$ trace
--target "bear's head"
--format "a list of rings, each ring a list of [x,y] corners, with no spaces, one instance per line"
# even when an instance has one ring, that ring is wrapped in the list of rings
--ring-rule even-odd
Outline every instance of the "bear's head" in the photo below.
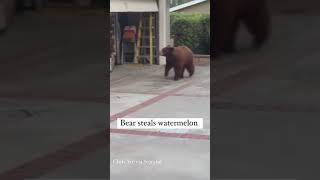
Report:
[[[160,53],[161,56],[164,56],[169,57],[173,55],[174,47],[168,46],[164,48],[163,48]]]

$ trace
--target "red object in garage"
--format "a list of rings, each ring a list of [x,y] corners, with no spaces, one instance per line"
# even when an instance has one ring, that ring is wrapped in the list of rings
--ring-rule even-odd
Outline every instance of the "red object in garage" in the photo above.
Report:
[[[136,27],[134,26],[127,26],[124,28],[123,39],[123,40],[129,42],[133,42],[135,41],[136,33]]]

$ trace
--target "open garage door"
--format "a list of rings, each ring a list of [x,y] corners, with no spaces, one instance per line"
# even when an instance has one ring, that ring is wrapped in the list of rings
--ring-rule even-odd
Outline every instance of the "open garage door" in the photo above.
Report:
[[[110,0],[110,12],[158,12],[158,5],[156,0]]]
[[[159,37],[158,28],[158,15],[159,9],[157,0],[110,0],[110,12],[114,15],[115,19],[115,24],[117,24],[115,32],[115,36],[116,57],[116,64],[134,63],[149,64],[158,64],[158,42]],[[123,38],[125,28],[129,28],[135,29],[133,38],[128,42]]]

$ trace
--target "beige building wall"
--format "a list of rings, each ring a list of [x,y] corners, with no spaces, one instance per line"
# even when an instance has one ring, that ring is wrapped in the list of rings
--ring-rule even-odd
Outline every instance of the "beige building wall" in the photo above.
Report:
[[[194,13],[203,13],[210,14],[210,0],[207,1],[196,5],[195,5],[182,9],[175,11],[176,12]]]
[[[158,1],[159,9],[159,51],[163,48],[167,46],[170,42],[170,20],[169,5],[169,1],[167,0],[160,0]],[[159,59],[159,64],[164,64],[166,63],[165,58],[166,57],[160,56]]]

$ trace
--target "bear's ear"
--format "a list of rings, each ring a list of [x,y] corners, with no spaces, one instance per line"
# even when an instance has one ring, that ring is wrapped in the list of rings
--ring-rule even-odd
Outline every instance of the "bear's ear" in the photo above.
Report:
[[[164,48],[163,47],[161,55],[163,56],[167,56],[172,54],[174,49],[174,47],[168,46]]]
[[[171,54],[174,50],[174,47],[171,47],[169,44],[169,47],[168,45],[166,49],[167,51],[167,52]]]

